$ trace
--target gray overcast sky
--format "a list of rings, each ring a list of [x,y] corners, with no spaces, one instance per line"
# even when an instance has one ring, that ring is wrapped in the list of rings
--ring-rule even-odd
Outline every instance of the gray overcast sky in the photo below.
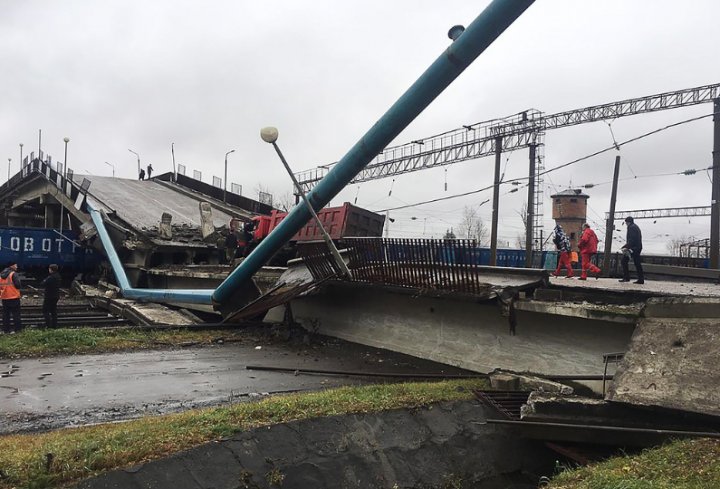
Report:
[[[231,149],[228,181],[243,184],[244,194],[254,197],[260,184],[279,196],[291,187],[271,147],[259,140],[259,128],[272,124],[280,129],[280,145],[293,168],[301,170],[338,160],[450,43],[445,34],[452,24],[469,24],[489,2],[400,0],[388,1],[181,1],[2,0],[0,60],[3,103],[0,112],[0,157],[12,158],[13,172],[18,170],[19,143],[25,143],[25,153],[37,149],[37,129],[43,129],[43,149],[62,161],[64,136],[70,137],[68,163],[75,171],[110,175],[114,164],[119,177],[136,177],[135,151],[158,172],[172,171],[170,145],[174,141],[177,161],[202,172],[204,182],[223,174],[223,154]],[[534,108],[550,113],[656,93],[720,82],[717,54],[720,32],[715,26],[720,10],[717,0],[670,1],[666,0],[538,0],[393,143],[400,144],[469,124]],[[621,181],[618,210],[710,204],[709,175],[645,178],[641,176],[711,166],[712,122],[706,119],[663,132],[623,148],[621,178],[641,177]],[[358,199],[358,204],[376,210],[482,188],[493,181],[491,157],[447,167],[448,191],[444,190],[445,172],[440,168],[347,188],[332,204]],[[477,206],[492,195],[485,193],[394,212],[391,236],[437,236],[458,223],[464,206]],[[601,122],[548,132],[543,150],[547,169],[612,144],[608,124]],[[547,195],[572,185],[609,182],[612,174],[614,151],[549,175],[544,182]],[[648,251],[663,252],[671,236],[709,237],[709,218],[640,221]],[[711,103],[699,106],[621,119],[611,125],[618,142],[671,123],[711,112]],[[525,198],[522,191],[500,198],[500,238],[513,244],[523,225],[517,213]],[[589,217],[603,231],[603,216],[608,206],[610,184],[590,188]],[[527,151],[506,155],[506,179],[527,173]],[[552,229],[550,198],[544,202],[548,230]],[[489,226],[491,205],[484,204],[478,209]]]

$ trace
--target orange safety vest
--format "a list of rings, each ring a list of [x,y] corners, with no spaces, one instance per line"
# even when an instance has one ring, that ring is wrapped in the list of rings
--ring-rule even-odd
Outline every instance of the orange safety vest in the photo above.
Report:
[[[14,285],[12,280],[15,272],[11,272],[6,278],[0,278],[0,299],[4,300],[19,299],[21,296],[20,292]]]

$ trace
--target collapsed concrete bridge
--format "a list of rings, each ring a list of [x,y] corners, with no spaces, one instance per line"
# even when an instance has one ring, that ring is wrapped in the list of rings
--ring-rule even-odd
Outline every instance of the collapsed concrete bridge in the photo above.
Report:
[[[312,259],[303,263],[310,271],[288,270],[296,278],[281,280],[271,292],[257,300],[252,277],[276,251],[308,221],[312,213],[302,205],[295,207],[274,232],[214,289],[144,289],[140,265],[210,260],[209,246],[194,238],[198,234],[206,240],[215,224],[212,219],[247,218],[242,210],[199,201],[183,190],[167,194],[168,185],[157,182],[122,182],[122,190],[103,178],[67,179],[40,161],[18,180],[9,182],[3,190],[9,195],[37,176],[39,194],[25,193],[23,203],[53,195],[78,223],[93,224],[124,296],[147,301],[212,305],[232,319],[251,312],[259,314],[276,305],[290,304],[294,318],[305,327],[361,342],[372,343],[479,370],[500,367],[549,373],[558,368],[571,374],[595,374],[603,365],[603,353],[628,351],[633,346],[636,316],[598,311],[586,305],[556,304],[545,307],[540,303],[543,290],[555,290],[544,271],[525,270],[515,283],[507,278],[508,272],[474,267],[465,277],[455,272],[471,270],[456,263],[439,264],[451,272],[452,280],[391,284],[383,274],[375,274],[363,284],[335,280],[332,269],[315,262],[322,274],[312,274]],[[388,144],[506,28],[533,2],[493,2],[493,4],[468,27],[381,119],[351,149],[307,197],[316,211],[324,206]],[[468,280],[479,287],[461,298],[452,287]],[[146,214],[148,209],[160,209],[171,199],[168,209],[174,220]],[[396,263],[397,278],[419,270],[404,263]],[[196,222],[194,205],[213,212]],[[708,372],[714,367],[712,351],[702,360]],[[437,267],[429,266],[429,277],[449,277],[432,273]],[[192,232],[183,238],[182,225]],[[157,235],[146,226],[157,224]],[[434,294],[424,294],[430,283]],[[652,402],[665,403],[661,396]]]

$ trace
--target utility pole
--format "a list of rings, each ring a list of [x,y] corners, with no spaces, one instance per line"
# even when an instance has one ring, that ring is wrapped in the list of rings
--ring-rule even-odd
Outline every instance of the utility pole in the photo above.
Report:
[[[608,276],[610,272],[612,239],[613,240],[615,210],[616,202],[620,163],[621,157],[617,154],[615,161],[614,171],[611,194],[610,205],[606,226],[605,242],[603,260],[603,269]]]
[[[500,176],[500,171],[502,152],[502,137],[497,137],[495,140],[495,171],[494,176],[493,199],[491,233],[490,266],[496,266],[498,223],[499,194]]]
[[[525,247],[526,251],[525,268],[531,268],[533,264],[533,251],[535,204],[535,187],[536,165],[536,144],[529,145],[529,176],[526,221],[526,242]]]
[[[714,125],[712,161],[713,161],[711,208],[710,256],[710,269],[717,269],[719,264],[720,254],[720,154],[720,98],[715,98],[713,105],[713,121]]]
[[[177,181],[177,175],[175,158],[174,149],[174,143],[175,142],[171,143],[171,149],[173,168],[173,176],[172,181],[175,182]]]
[[[63,174],[61,180],[61,193],[63,197],[63,200],[60,200],[60,220],[59,231],[61,235],[63,231],[64,209],[64,199],[66,195],[67,183],[67,172],[68,168],[67,161],[67,147],[70,140],[67,136],[63,140],[65,144]]]
[[[223,195],[223,202],[227,204],[227,196],[226,198],[227,190],[227,175],[228,155],[235,152],[235,149],[229,151],[225,154],[224,165]],[[294,174],[293,177],[294,179]]]

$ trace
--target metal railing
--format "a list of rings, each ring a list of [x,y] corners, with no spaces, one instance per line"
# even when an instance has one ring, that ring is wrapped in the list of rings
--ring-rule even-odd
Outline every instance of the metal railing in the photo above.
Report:
[[[487,294],[490,287],[483,275],[487,274],[488,270],[485,266],[489,260],[489,249],[479,247],[475,240],[463,239],[440,240],[432,239],[356,238],[347,238],[343,241],[347,247],[350,260],[349,265],[354,281],[370,283],[478,294]],[[513,250],[508,256],[516,267],[521,268],[524,261],[524,250]]]

